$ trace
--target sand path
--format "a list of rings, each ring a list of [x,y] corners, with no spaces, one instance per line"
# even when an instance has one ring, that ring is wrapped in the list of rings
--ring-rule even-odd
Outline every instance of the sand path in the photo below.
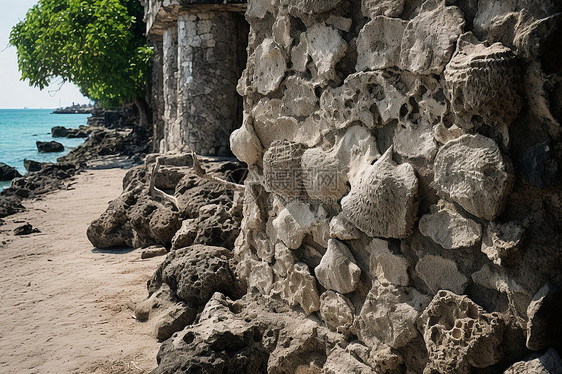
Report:
[[[87,171],[77,176],[72,190],[63,190],[44,196],[42,200],[25,202],[28,211],[5,218],[6,225],[0,226],[0,373],[145,373],[156,366],[155,358],[159,346],[147,325],[134,320],[129,305],[146,297],[146,283],[163,257],[141,261],[139,251],[107,252],[94,250],[85,235],[88,225],[106,209],[107,203],[121,193],[121,181],[126,171],[121,169]],[[29,222],[42,233],[19,237],[13,235],[13,229],[22,224],[21,221]]]

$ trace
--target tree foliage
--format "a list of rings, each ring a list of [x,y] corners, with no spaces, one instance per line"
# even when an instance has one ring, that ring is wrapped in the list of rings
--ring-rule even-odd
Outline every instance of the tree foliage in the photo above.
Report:
[[[144,36],[143,10],[138,0],[39,0],[35,6],[28,10],[24,20],[13,27],[10,37],[10,43],[17,47],[18,65],[24,79],[28,79],[31,85],[43,88],[48,85],[53,78],[60,77],[77,85],[83,94],[105,106],[112,106],[144,96],[149,68],[148,63],[152,54]]]

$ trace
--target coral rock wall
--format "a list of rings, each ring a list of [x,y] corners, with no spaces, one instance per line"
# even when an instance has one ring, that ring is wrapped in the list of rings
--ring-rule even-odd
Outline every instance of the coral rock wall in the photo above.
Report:
[[[446,373],[495,372],[522,372],[545,360],[524,361],[534,352],[555,362],[562,346],[560,315],[562,204],[561,162],[562,78],[562,3],[554,0],[426,0],[274,0],[249,0],[246,18],[250,24],[248,63],[236,89],[244,98],[244,124],[231,135],[231,147],[236,156],[249,165],[242,232],[236,243],[237,271],[253,294],[281,299],[307,314],[317,316],[326,326],[376,353],[362,363],[377,372]]]

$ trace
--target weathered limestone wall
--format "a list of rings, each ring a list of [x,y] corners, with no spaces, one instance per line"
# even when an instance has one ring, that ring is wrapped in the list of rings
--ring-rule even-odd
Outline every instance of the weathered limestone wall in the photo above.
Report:
[[[323,1],[249,0],[246,17],[250,24],[248,65],[237,87],[244,99],[244,125],[231,135],[231,148],[237,157],[248,164],[252,173],[246,181],[243,230],[237,242],[238,275],[244,278],[253,294],[281,299],[309,315],[317,316],[331,329],[342,334],[346,343],[336,350],[325,352],[327,364],[341,362],[379,372],[440,373],[521,373],[536,370],[537,360],[510,365],[551,348],[562,349],[561,320],[562,147],[560,141],[562,113],[562,4],[556,0],[526,0],[446,0],[331,0]],[[550,349],[548,361],[555,367],[552,372],[561,371],[556,351]],[[324,366],[324,372],[339,372]]]
[[[236,85],[244,66],[240,64],[240,55],[245,52],[247,30],[241,29],[239,25],[243,24],[243,15],[231,12],[211,12],[207,13],[191,13],[181,15],[178,20],[179,79],[178,84],[179,94],[178,117],[181,121],[180,132],[181,141],[199,154],[208,155],[229,155],[229,135],[241,125],[242,111],[241,97],[236,93]]]
[[[157,147],[157,151],[164,152],[176,150],[192,150],[201,155],[230,155],[229,137],[233,130],[240,126],[242,119],[242,101],[236,90],[237,82],[245,65],[248,26],[241,13],[244,8],[239,4],[234,5],[211,2],[204,4],[176,1],[162,1],[156,2],[145,2],[145,19],[147,23],[149,38],[162,45],[162,99],[154,98],[153,102],[157,105],[158,118],[154,118],[156,125],[162,127],[155,130]]]
[[[178,31],[177,27],[170,27],[164,31],[163,40],[163,64],[162,68],[163,76],[163,125],[162,136],[159,145],[159,151],[165,152],[178,147],[178,142],[180,138],[180,132],[178,120],[178,100],[177,96],[178,90]]]

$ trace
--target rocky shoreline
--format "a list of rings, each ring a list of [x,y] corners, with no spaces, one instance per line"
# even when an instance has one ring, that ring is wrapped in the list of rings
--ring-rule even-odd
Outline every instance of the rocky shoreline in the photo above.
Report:
[[[91,105],[73,105],[68,107],[55,109],[52,113],[57,114],[91,114],[94,109],[95,108]]]
[[[88,167],[113,162],[116,157],[121,161],[133,165],[142,162],[143,155],[151,149],[150,135],[148,131],[134,127],[139,118],[132,105],[120,110],[110,110],[94,109],[87,125],[77,129],[66,129],[66,136],[72,137],[76,135],[87,136],[85,142],[73,150],[67,155],[59,158],[56,163],[41,163],[31,160],[26,160],[25,165],[28,173],[22,176],[14,178],[10,187],[0,192],[0,218],[5,217],[25,209],[23,199],[35,198],[46,193],[63,188],[68,188],[74,176]],[[61,129],[53,128],[52,132],[61,134]]]

